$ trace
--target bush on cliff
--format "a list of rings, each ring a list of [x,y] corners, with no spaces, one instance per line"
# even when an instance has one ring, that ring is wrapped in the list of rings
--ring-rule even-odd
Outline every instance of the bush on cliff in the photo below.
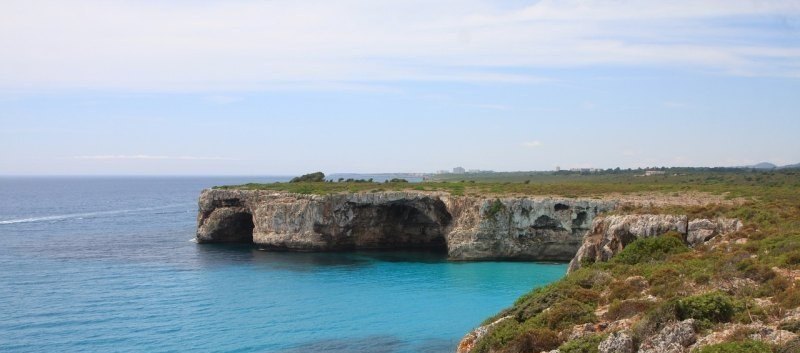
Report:
[[[600,335],[597,334],[588,336],[569,341],[565,343],[559,347],[559,353],[598,353],[599,351],[598,347],[599,345],[605,337],[605,335]]]
[[[316,172],[314,173],[306,174],[301,176],[292,178],[290,181],[291,183],[306,182],[324,182],[325,180],[325,174],[321,172]]]
[[[732,298],[727,294],[720,292],[712,292],[693,296],[677,301],[677,312],[680,319],[685,319],[692,318],[707,323],[725,322],[730,321],[736,311],[736,307]]]
[[[736,342],[731,342],[716,344],[704,347],[696,351],[698,353],[771,353],[772,349],[766,344],[762,342],[749,340],[750,341]]]
[[[667,233],[667,234],[657,237],[641,238],[629,244],[618,254],[611,260],[615,262],[632,265],[644,263],[652,261],[664,261],[668,256],[689,251],[688,247],[678,238]]]
[[[594,322],[596,319],[593,306],[571,298],[569,298],[559,302],[537,316],[533,319],[535,323],[553,329],[563,329],[571,327],[576,324]]]
[[[514,339],[510,343],[505,351],[512,352],[536,352],[549,351],[558,347],[562,341],[559,337],[557,332],[546,328],[531,328],[526,330],[525,330]]]

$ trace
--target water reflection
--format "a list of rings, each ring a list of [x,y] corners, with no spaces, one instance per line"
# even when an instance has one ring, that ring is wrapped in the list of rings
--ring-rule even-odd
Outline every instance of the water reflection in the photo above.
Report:
[[[369,266],[373,263],[370,259],[347,253],[313,253],[291,252],[275,252],[259,250],[256,246],[244,244],[197,244],[197,254],[202,265],[207,267],[239,265],[245,263],[268,270],[283,270],[301,272],[309,272],[332,267],[357,269]]]

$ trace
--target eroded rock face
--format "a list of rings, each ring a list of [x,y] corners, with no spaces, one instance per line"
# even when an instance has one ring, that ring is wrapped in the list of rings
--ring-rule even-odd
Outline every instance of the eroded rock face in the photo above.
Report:
[[[688,347],[696,341],[694,318],[682,321],[668,324],[655,335],[644,340],[639,349],[638,353],[681,353],[686,352]]]
[[[512,318],[511,316],[505,316],[489,324],[481,326],[475,329],[466,335],[462,339],[457,346],[456,353],[467,353],[471,351],[474,347],[477,342],[482,338],[495,326],[505,320]]]
[[[628,334],[624,332],[618,331],[612,333],[604,340],[599,344],[598,349],[599,353],[634,353],[634,345],[633,338]]]
[[[500,199],[454,196],[443,193],[415,192],[385,192],[325,195],[301,195],[282,192],[210,189],[202,192],[199,203],[197,241],[205,242],[251,241],[266,248],[307,251],[367,249],[425,248],[447,250],[451,259],[462,260],[501,259],[568,260],[572,258],[597,214],[614,208],[617,203],[608,201],[540,198],[508,198]]]
[[[741,222],[737,219],[718,218],[713,220],[705,219],[695,219],[688,222],[686,237],[687,244],[694,246],[705,242],[720,234],[730,233],[740,230],[743,226]]]
[[[482,259],[522,259],[566,261],[572,258],[580,245],[584,234],[589,230],[593,220],[599,213],[611,210],[617,205],[613,202],[603,201],[523,198],[485,199],[458,197],[449,197],[445,201],[453,217],[454,221],[447,235],[450,258],[467,260]]]
[[[735,219],[719,218],[711,220],[705,219],[697,219],[689,220],[685,215],[642,214],[638,215],[614,215],[598,217],[593,222],[591,230],[584,238],[583,243],[570,263],[569,272],[579,269],[583,260],[592,262],[607,261],[627,245],[639,238],[659,236],[671,231],[679,233],[683,236],[689,246],[695,246],[703,243],[718,235],[737,231],[742,228],[742,223]]]

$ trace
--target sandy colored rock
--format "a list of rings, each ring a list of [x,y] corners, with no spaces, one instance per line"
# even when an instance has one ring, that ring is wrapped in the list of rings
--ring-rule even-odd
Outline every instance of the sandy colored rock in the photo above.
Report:
[[[450,258],[456,260],[512,259],[567,261],[573,257],[595,217],[600,213],[614,209],[616,202],[577,199],[533,198],[489,198],[458,196],[434,192],[388,192],[317,195],[303,195],[270,191],[209,189],[202,192],[199,203],[197,241],[201,243],[210,242],[252,242],[266,249],[305,251],[324,251],[358,249],[426,248],[447,251]]]

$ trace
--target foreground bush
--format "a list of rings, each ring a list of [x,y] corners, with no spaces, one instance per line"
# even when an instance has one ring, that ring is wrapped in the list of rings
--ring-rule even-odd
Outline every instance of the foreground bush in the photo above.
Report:
[[[599,353],[598,347],[600,343],[606,337],[602,335],[592,335],[589,336],[570,341],[569,341],[558,348],[560,353]]]
[[[680,319],[686,319],[691,318],[709,323],[725,322],[730,321],[735,311],[735,306],[733,300],[729,295],[719,292],[713,292],[694,296],[681,300],[677,301],[677,312]]]
[[[618,254],[611,260],[615,262],[632,265],[655,261],[663,261],[670,255],[689,251],[689,248],[685,245],[683,241],[674,236],[669,235],[669,234],[659,237],[641,238],[629,244]]]

